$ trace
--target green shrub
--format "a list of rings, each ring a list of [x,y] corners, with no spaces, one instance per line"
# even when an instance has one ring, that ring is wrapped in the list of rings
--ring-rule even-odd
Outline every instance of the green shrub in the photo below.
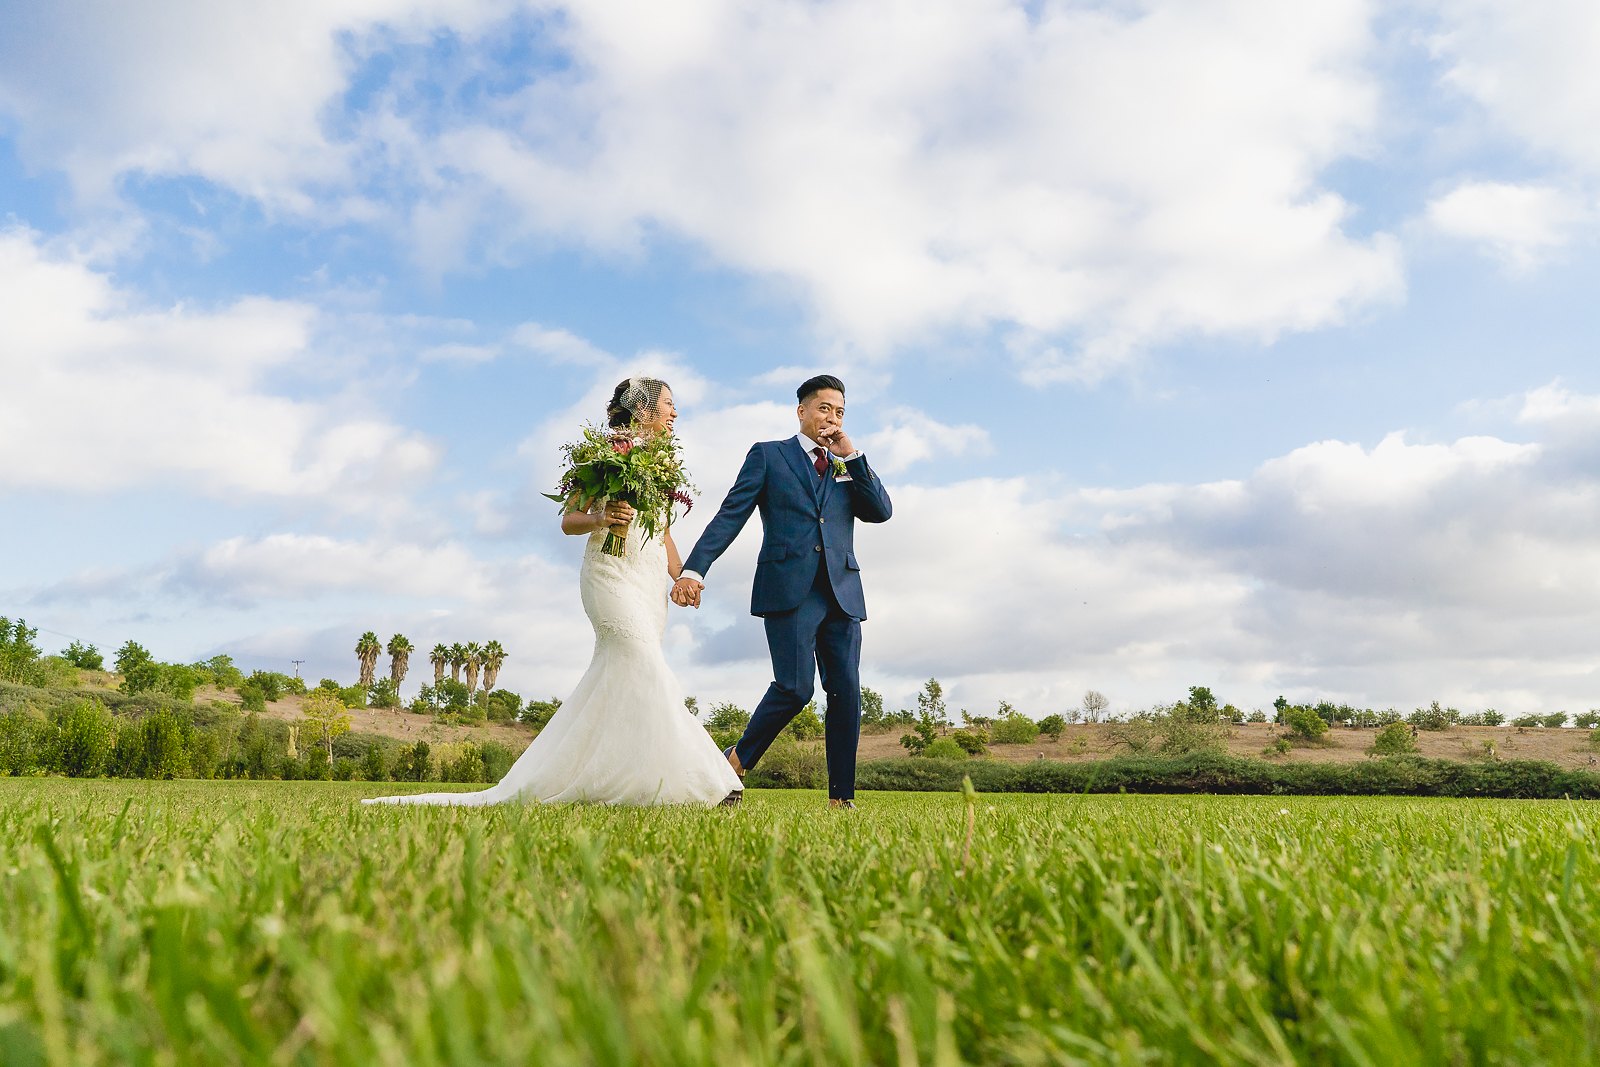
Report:
[[[1291,705],[1282,709],[1282,723],[1288,727],[1292,737],[1302,742],[1316,743],[1322,741],[1329,728],[1327,722],[1311,708],[1297,705]]]
[[[246,682],[240,686],[238,691],[241,698],[241,706],[247,712],[265,712],[267,699],[264,690],[257,684],[253,682]]]
[[[746,776],[746,784],[757,787],[800,788],[825,788],[827,784],[826,759],[822,744],[814,742],[799,742],[784,731]]]
[[[483,765],[483,781],[490,783],[500,782],[516,760],[516,754],[506,745],[497,741],[486,741],[478,747]]]
[[[1576,727],[1587,729],[1593,729],[1600,725],[1600,710],[1591,710],[1577,714],[1573,718],[1573,722]]]
[[[1062,715],[1054,713],[1040,720],[1038,724],[1039,732],[1053,741],[1059,741],[1065,730],[1067,724],[1065,719]]]
[[[109,765],[116,738],[116,725],[106,707],[98,701],[86,699],[72,702],[55,709],[52,714],[56,734],[53,769],[70,777],[97,777],[104,773]]]
[[[555,698],[544,701],[529,700],[521,714],[521,721],[537,730],[542,730],[561,705],[562,700]],[[713,723],[715,720],[715,712],[713,712]],[[748,722],[748,715],[744,721]]]
[[[1568,719],[1568,715],[1565,711],[1560,711],[1541,716],[1541,722],[1544,727],[1554,729],[1559,729],[1566,725]]]
[[[1531,728],[1543,726],[1543,721],[1541,716],[1536,714],[1527,714],[1518,717],[1512,720],[1512,725],[1521,728]]]
[[[1040,732],[1039,724],[1021,713],[1012,712],[997,718],[990,729],[991,740],[997,744],[1030,744],[1036,742]]]
[[[113,773],[120,777],[134,778],[167,779],[186,777],[190,772],[190,724],[171,710],[162,708],[123,725],[117,732],[111,758]]]
[[[1265,723],[1268,717],[1263,709],[1255,709],[1248,714],[1247,721],[1251,723]]]
[[[784,732],[790,735],[797,741],[813,740],[825,736],[825,725],[817,713],[815,702],[808,702],[786,727]]]
[[[1370,750],[1374,754],[1386,756],[1412,754],[1419,749],[1411,727],[1403,723],[1391,723],[1380,729],[1376,735]]]
[[[17,708],[0,715],[0,773],[15,776],[29,775],[41,770],[40,757],[48,742],[50,723],[25,709]]]
[[[969,758],[969,750],[960,744],[954,736],[938,737],[922,750],[922,758],[957,760],[965,760]],[[969,731],[957,731],[957,733],[969,733]]]
[[[442,764],[440,768],[440,780],[445,782],[466,783],[481,783],[486,780],[484,763],[478,745],[467,743],[457,757]]]
[[[1505,716],[1494,709],[1486,709],[1481,715],[1484,726],[1499,726],[1505,723]]]
[[[939,741],[948,740],[954,742],[963,752],[963,756],[981,756],[986,755],[988,750],[986,741],[982,730],[969,729],[958,729],[930,744],[929,749]],[[928,748],[924,748],[923,755],[928,755]]]
[[[377,679],[367,690],[367,706],[380,709],[393,709],[401,707],[398,689],[392,678],[385,677]]]
[[[389,768],[383,747],[377,744],[370,744],[361,757],[360,770],[363,779],[369,781],[382,781],[387,779],[389,775]]]
[[[1404,757],[1345,764],[1319,763],[1278,763],[1213,754],[1201,754],[1174,758],[1128,757],[1088,763],[1035,760],[1016,765],[997,761],[958,761],[921,758],[873,761],[862,764],[857,776],[859,789],[959,791],[966,775],[980,792],[1288,794],[1301,795],[1402,795],[1471,797],[1600,799],[1600,773],[1568,771],[1548,762],[1528,761],[1463,762]]]
[[[104,657],[93,644],[85,645],[75,639],[61,655],[69,663],[78,668],[98,671],[104,669]]]

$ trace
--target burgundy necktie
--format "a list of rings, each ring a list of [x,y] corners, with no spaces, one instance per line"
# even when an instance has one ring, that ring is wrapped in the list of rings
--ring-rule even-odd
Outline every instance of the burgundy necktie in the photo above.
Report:
[[[815,458],[814,463],[815,469],[819,475],[824,475],[829,465],[828,463],[826,450],[821,447],[817,447],[812,450]]]

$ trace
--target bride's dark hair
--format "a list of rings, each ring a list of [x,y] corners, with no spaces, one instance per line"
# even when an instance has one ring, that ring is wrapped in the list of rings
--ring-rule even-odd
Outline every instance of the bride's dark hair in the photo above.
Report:
[[[656,410],[662,390],[671,388],[663,380],[646,377],[636,377],[627,379],[618,384],[607,407],[607,420],[610,428],[621,429],[628,427],[640,412]]]

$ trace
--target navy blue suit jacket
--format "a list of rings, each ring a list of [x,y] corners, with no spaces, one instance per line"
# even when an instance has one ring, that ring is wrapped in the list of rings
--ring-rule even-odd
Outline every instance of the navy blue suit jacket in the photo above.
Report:
[[[856,520],[878,524],[891,518],[892,506],[886,490],[863,456],[846,462],[850,481],[838,482],[831,470],[820,478],[799,437],[760,443],[753,445],[737,478],[716,515],[696,543],[683,567],[703,576],[738,535],[755,509],[761,511],[763,534],[752,593],[751,613],[761,617],[797,608],[814,583],[819,564],[825,566],[840,608],[859,621],[866,618],[865,600],[852,538]]]

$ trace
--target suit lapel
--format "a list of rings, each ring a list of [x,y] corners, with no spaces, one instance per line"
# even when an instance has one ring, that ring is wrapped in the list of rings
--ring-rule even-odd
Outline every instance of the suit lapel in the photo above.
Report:
[[[818,479],[804,445],[798,436],[786,442],[782,450],[792,469],[805,491],[816,497],[818,490],[817,483]]]

